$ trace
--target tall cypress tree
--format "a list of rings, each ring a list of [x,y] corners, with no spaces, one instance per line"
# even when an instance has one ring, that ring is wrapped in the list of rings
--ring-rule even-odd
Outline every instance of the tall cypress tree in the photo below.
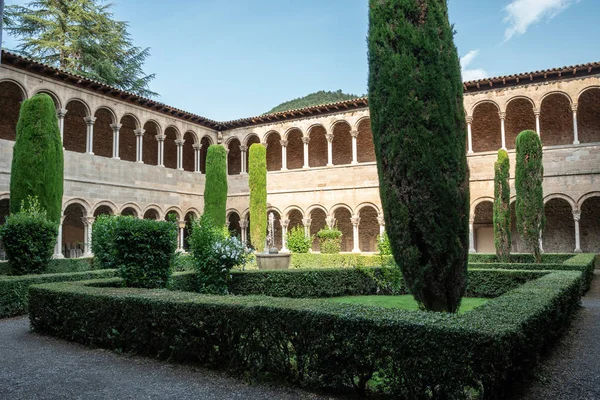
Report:
[[[494,239],[497,259],[503,262],[509,262],[511,243],[511,222],[510,207],[509,162],[508,153],[501,148],[498,152],[498,158],[494,166],[495,175],[494,178],[494,202],[493,211]]]
[[[542,145],[538,134],[531,130],[525,130],[516,137],[516,162],[515,169],[516,213],[517,229],[523,240],[525,245],[534,256],[537,262],[541,263],[541,251],[539,243],[545,223],[545,218],[543,198],[543,178]]]
[[[212,145],[208,147],[206,159],[206,176],[204,194],[204,213],[210,219],[213,226],[218,227],[224,227],[226,222],[226,207],[228,190],[227,173],[227,153],[225,148],[220,145]]]
[[[387,231],[395,261],[400,266],[404,279],[420,306],[428,310],[456,312],[465,290],[467,276],[469,196],[468,169],[466,159],[466,125],[463,104],[463,91],[459,60],[453,40],[453,32],[449,22],[446,0],[370,0],[369,51],[369,99],[371,122],[378,168],[381,198]]]
[[[16,129],[17,133],[13,153],[10,186],[10,202],[11,214],[20,211],[21,203],[27,200],[29,196],[37,197],[41,208],[46,211],[49,220],[56,223],[60,222],[62,211],[63,183],[64,165],[63,152],[55,106],[51,97],[46,94],[38,94],[22,103],[19,118]]]
[[[262,251],[265,244],[267,225],[267,186],[266,148],[261,144],[256,143],[251,145],[249,149],[249,172],[250,202],[250,230],[251,242],[257,251]]]

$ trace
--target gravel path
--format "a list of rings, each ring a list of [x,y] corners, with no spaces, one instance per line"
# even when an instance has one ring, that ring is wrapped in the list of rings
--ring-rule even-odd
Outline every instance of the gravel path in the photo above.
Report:
[[[59,399],[181,399],[326,399],[326,397],[290,388],[258,385],[250,386],[235,378],[216,372],[183,365],[174,365],[142,357],[121,355],[101,349],[95,349],[33,333],[29,329],[28,318],[16,318],[0,321],[0,399],[20,400]]]

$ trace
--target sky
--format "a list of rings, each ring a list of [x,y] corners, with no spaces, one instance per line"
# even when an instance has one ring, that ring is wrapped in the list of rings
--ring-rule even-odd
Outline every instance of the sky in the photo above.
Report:
[[[145,72],[157,74],[150,87],[161,95],[158,100],[169,105],[219,121],[223,121],[259,115],[281,103],[320,90],[339,90],[358,95],[366,94],[368,70],[367,60],[368,0],[144,0],[112,0],[115,19],[129,21],[129,30],[137,46],[150,48],[151,55],[145,65]],[[448,0],[450,19],[457,33],[455,39],[463,69],[463,79],[468,80],[512,74],[600,60],[600,23],[600,2],[596,0]],[[10,49],[16,46],[15,38],[5,37],[4,47]],[[6,4],[25,4],[27,0],[6,0]]]

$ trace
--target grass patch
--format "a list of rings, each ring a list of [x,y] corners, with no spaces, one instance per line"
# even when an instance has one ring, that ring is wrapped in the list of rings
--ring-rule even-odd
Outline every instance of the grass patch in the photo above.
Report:
[[[394,308],[412,311],[418,311],[418,306],[412,295],[384,296],[386,295],[372,295],[370,296],[348,296],[331,298],[325,299],[328,301],[340,303],[346,303],[389,308]],[[470,311],[477,307],[486,303],[489,299],[481,298],[469,298],[467,297],[462,299],[459,313],[462,313]]]

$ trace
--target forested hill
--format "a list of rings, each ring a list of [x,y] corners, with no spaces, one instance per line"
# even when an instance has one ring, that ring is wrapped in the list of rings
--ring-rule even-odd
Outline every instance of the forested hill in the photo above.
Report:
[[[352,99],[360,97],[356,95],[343,93],[341,89],[337,91],[321,91],[310,94],[306,96],[282,103],[264,114],[267,114],[296,109],[336,102]]]

